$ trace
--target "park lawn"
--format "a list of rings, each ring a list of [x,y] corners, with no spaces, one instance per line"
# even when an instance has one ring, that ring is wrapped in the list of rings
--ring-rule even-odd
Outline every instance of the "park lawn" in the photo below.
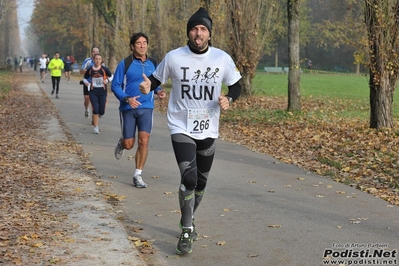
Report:
[[[0,71],[0,100],[2,100],[7,94],[11,89],[12,85],[13,72],[4,71]]]
[[[315,102],[324,103],[324,107],[332,102],[334,102],[337,109],[332,108],[332,106],[327,106],[326,109],[332,111],[336,116],[349,117],[363,119],[368,119],[370,110],[369,101],[369,97],[368,76],[360,75],[305,73],[301,75],[300,86],[301,102],[305,103],[310,101]],[[255,96],[278,97],[286,98],[288,103],[288,74],[266,74],[262,72],[258,72],[253,80],[253,93]],[[399,119],[399,98],[394,96],[393,108],[392,108],[394,120]],[[327,111],[322,109],[319,111]]]

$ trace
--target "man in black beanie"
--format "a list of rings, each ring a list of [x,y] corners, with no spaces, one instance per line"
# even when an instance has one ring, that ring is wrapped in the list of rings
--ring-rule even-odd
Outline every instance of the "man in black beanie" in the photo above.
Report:
[[[201,7],[191,16],[187,23],[187,36],[189,36],[189,33],[192,28],[197,25],[202,25],[206,26],[209,32],[209,36],[211,37],[212,27],[212,20],[209,16],[208,12],[203,8]]]
[[[177,163],[180,169],[179,201],[181,213],[180,226],[182,230],[176,249],[177,254],[182,255],[192,252],[192,241],[197,239],[197,234],[194,223],[194,213],[202,200],[215,153],[215,141],[219,134],[219,119],[221,110],[227,110],[239,96],[241,92],[241,87],[239,83],[241,76],[232,59],[227,53],[210,45],[210,40],[212,28],[212,20],[205,9],[200,8],[188,20],[187,27],[188,45],[169,52],[158,66],[155,72],[147,78],[143,73],[143,81],[140,85],[140,91],[145,95],[170,79],[172,83],[168,107],[168,126]],[[228,86],[228,95],[222,95],[222,82]]]

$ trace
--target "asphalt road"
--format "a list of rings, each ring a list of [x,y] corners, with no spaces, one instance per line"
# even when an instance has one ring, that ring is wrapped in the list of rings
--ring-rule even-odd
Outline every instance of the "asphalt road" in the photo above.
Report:
[[[304,171],[294,166],[282,163],[267,155],[256,153],[232,143],[218,140],[216,155],[204,199],[196,214],[196,226],[200,239],[193,243],[193,253],[182,257],[174,254],[180,231],[178,225],[180,217],[178,199],[179,174],[172,149],[169,133],[166,126],[166,116],[156,113],[154,117],[154,126],[150,141],[149,156],[142,176],[149,188],[139,189],[132,186],[132,175],[135,167],[134,162],[135,150],[126,151],[120,162],[114,158],[113,151],[120,135],[118,103],[114,95],[110,94],[105,116],[100,121],[100,135],[93,134],[90,120],[84,118],[82,88],[75,80],[68,85],[65,80],[61,80],[59,100],[50,95],[51,86],[48,77],[46,82],[39,84],[51,99],[76,140],[90,156],[93,163],[102,178],[111,184],[111,188],[116,194],[126,196],[122,207],[127,217],[124,223],[129,234],[133,227],[143,228],[138,234],[155,245],[156,254],[148,256],[148,265],[199,265],[271,265],[276,266],[339,265],[338,258],[346,265],[378,265],[374,260],[387,261],[387,265],[398,265],[397,250],[399,246],[399,208],[373,196],[347,186]],[[328,253],[331,260],[323,263],[323,257]]]

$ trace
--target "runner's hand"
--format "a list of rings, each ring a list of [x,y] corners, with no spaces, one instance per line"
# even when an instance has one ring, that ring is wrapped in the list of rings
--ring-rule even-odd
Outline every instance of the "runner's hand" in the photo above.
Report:
[[[141,96],[133,96],[135,97],[130,97],[129,100],[129,105],[134,109],[141,105],[141,103],[139,101],[135,100]]]
[[[224,96],[219,96],[219,104],[222,109],[222,110],[226,110],[229,109],[230,106],[228,98]]]
[[[150,92],[151,86],[151,82],[145,74],[142,74],[142,75],[144,79],[144,80],[140,85],[139,84],[141,93],[146,94],[148,94]]]
[[[164,90],[158,90],[157,92],[157,96],[161,99],[165,98],[166,96],[166,94]]]

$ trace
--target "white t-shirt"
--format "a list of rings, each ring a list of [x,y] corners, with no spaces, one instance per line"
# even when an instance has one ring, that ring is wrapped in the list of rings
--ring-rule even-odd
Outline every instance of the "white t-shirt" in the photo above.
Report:
[[[47,58],[40,58],[39,61],[39,68],[45,69],[47,66]]]
[[[219,125],[220,109],[218,97],[221,95],[222,87],[222,83],[228,86],[235,84],[241,77],[241,76],[232,59],[227,53],[211,46],[205,54],[196,54],[190,51],[189,46],[184,46],[169,52],[158,66],[153,76],[163,84],[170,78],[172,82],[172,89],[170,93],[167,116],[168,120],[168,126],[171,134],[181,133],[189,136],[195,139],[217,138],[219,134]]]

